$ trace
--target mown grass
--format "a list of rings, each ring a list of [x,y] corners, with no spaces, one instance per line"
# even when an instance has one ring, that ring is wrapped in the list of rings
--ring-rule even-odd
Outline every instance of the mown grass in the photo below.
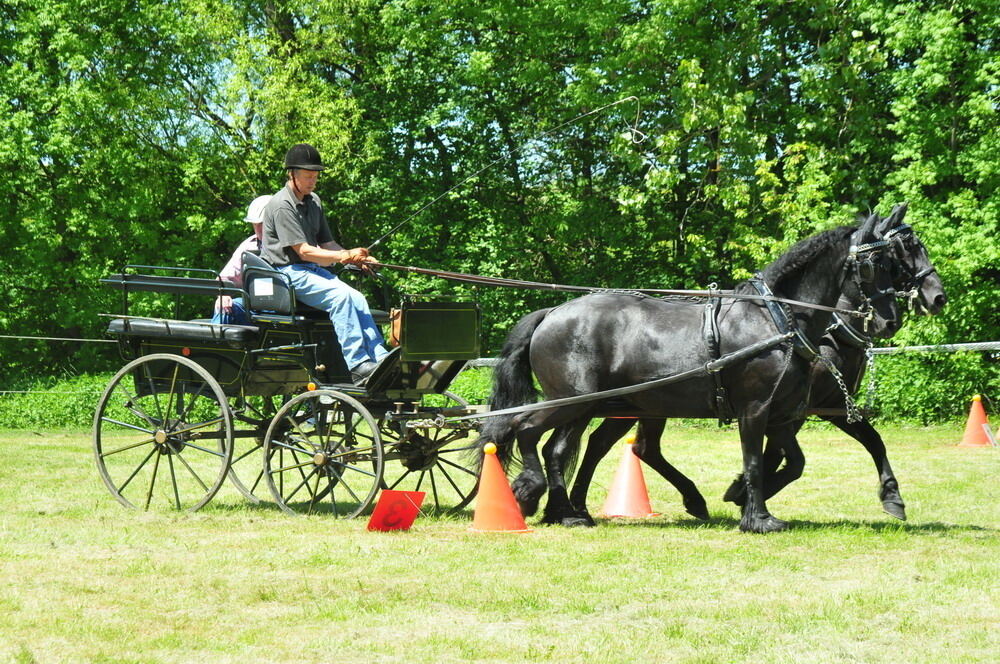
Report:
[[[686,517],[673,490],[646,470],[651,500],[663,516],[645,521],[604,521],[591,530],[540,526],[528,535],[473,534],[468,529],[470,516],[419,519],[407,533],[368,533],[364,522],[288,516],[270,507],[249,505],[229,488],[198,513],[145,513],[125,510],[112,499],[96,476],[87,432],[0,432],[0,661],[51,662],[993,662],[1000,651],[1000,506],[995,496],[1000,450],[955,448],[961,428],[884,428],[911,521],[898,523],[879,510],[874,469],[864,450],[835,431],[813,428],[802,434],[808,461],[805,477],[769,503],[773,513],[792,522],[791,531],[759,537],[737,532],[738,511],[719,499],[737,469],[739,453],[734,431],[684,428],[669,429],[664,442],[668,457],[698,483],[709,502],[713,520],[704,524]],[[595,513],[604,499],[620,453],[618,447],[600,469],[590,497]]]

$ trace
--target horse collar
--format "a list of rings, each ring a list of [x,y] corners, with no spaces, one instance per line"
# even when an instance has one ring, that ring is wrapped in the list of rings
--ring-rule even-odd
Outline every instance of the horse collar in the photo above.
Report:
[[[790,311],[774,300],[774,295],[763,277],[762,273],[757,273],[749,282],[759,293],[779,332],[784,333],[790,332],[794,334],[793,343],[796,352],[805,359],[810,361],[819,355],[818,349],[805,335],[796,323]]]
[[[859,349],[868,347],[871,342],[870,338],[859,332],[845,321],[839,314],[834,313],[832,317],[833,322],[827,329],[827,333],[831,334],[834,338],[852,347]]]

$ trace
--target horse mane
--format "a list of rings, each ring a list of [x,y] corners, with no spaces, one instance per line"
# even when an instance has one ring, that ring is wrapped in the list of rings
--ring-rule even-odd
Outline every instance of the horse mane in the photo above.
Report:
[[[842,226],[837,228],[825,231],[802,240],[794,245],[761,271],[768,284],[774,286],[786,278],[796,273],[814,261],[818,255],[828,251],[848,238],[857,230],[857,226]]]

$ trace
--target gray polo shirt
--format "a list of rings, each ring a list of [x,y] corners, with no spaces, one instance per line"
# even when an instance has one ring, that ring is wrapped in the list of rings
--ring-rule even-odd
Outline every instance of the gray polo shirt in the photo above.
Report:
[[[334,241],[319,198],[314,194],[309,194],[300,203],[293,192],[290,185],[286,184],[282,189],[275,193],[265,208],[263,230],[262,257],[276,267],[304,262],[291,247],[301,243],[307,243],[315,246]]]

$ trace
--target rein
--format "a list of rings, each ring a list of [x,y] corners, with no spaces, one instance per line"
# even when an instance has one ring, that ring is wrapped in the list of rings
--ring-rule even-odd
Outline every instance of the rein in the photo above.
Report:
[[[533,403],[505,409],[447,419],[451,421],[458,421],[489,418],[542,410],[602,400],[657,388],[673,383],[720,372],[731,364],[753,357],[764,351],[786,342],[794,337],[794,333],[787,332],[753,344],[706,363],[702,366],[677,374],[629,386],[563,398]]]
[[[823,363],[836,380],[844,395],[848,422],[857,422],[862,418],[837,367],[820,353],[796,324],[791,312],[782,310],[781,303],[869,318],[873,315],[866,297],[866,312],[842,309],[775,297],[761,274],[749,281],[759,295],[746,295],[715,290],[705,291],[632,290],[619,291],[494,278],[387,264],[376,264],[380,266],[474,283],[577,292],[612,292],[642,294],[649,293],[708,297],[764,300],[779,334],[740,349],[684,372],[624,387],[539,402],[493,411],[450,418],[453,422],[519,414],[592,402],[650,390],[697,377],[716,374],[732,364],[748,359],[791,340],[793,349],[811,361],[815,359]],[[859,281],[863,280],[858,255],[885,248],[890,244],[885,239],[870,243],[850,246],[848,259],[844,264],[845,275]],[[789,353],[786,358],[786,370],[791,357]],[[721,385],[717,383],[717,402]]]
[[[484,276],[383,263],[370,263],[371,266],[438,277],[448,280],[471,284],[564,292],[574,292],[590,294],[602,293],[713,298],[726,298],[740,300],[751,300],[780,303],[850,316],[857,318],[869,318],[871,314],[867,312],[845,309],[778,297],[774,295],[739,293],[729,290],[708,289],[704,290],[644,289],[619,289],[579,286],[519,280]]]

